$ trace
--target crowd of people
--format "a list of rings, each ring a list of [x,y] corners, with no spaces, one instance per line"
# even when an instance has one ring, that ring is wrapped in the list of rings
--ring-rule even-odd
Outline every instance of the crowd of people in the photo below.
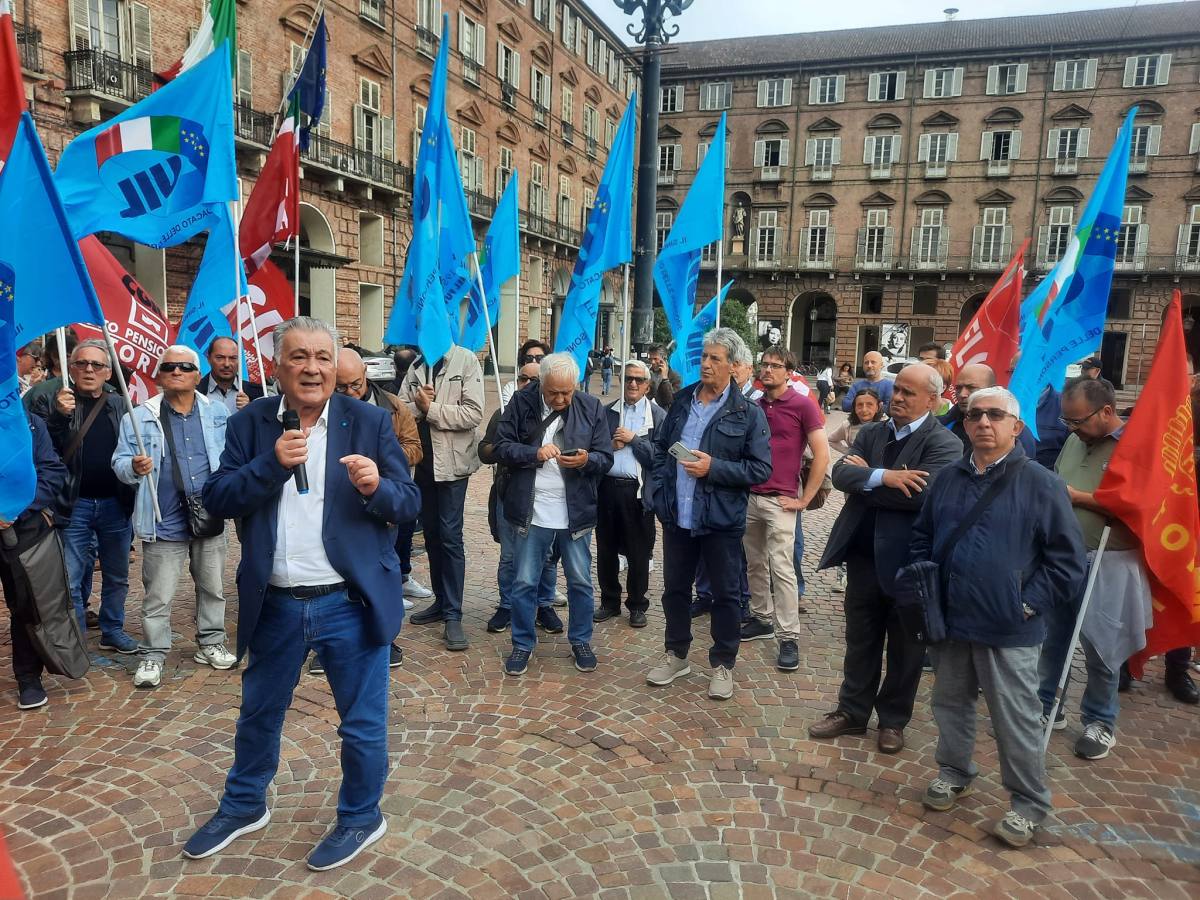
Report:
[[[978,695],[987,701],[1011,806],[994,831],[1009,846],[1025,846],[1051,810],[1039,733],[1066,725],[1057,693],[1092,555],[1106,523],[1113,527],[1081,638],[1087,672],[1075,754],[1094,761],[1113,749],[1128,658],[1152,616],[1146,575],[1133,534],[1112,521],[1093,493],[1124,427],[1113,388],[1091,371],[1040,398],[1035,443],[1022,424],[1024,412],[986,364],[952,370],[936,344],[890,379],[877,352],[865,354],[859,381],[846,366],[824,371],[815,391],[796,376],[797,358],[783,346],[768,347],[757,361],[736,331],[719,327],[705,335],[698,383],[682,386],[662,346],[622,363],[603,353],[600,370],[621,379],[612,402],[590,395],[574,358],[529,339],[519,349],[518,367],[486,427],[483,373],[477,356],[457,345],[432,366],[405,350],[391,392],[368,380],[365,361],[323,321],[298,316],[277,329],[275,391],[241,381],[235,342],[219,337],[207,350],[208,375],[193,349],[169,346],[157,364],[158,394],[130,411],[109,384],[113,362],[104,341],[84,340],[70,348],[68,387],[49,347],[40,355],[46,377],[25,393],[38,477],[37,495],[0,554],[20,709],[46,705],[42,660],[30,634],[38,609],[15,552],[58,531],[77,631],[99,630],[99,649],[138,658],[133,686],[157,689],[171,646],[171,613],[185,566],[195,586],[194,661],[221,671],[245,665],[232,765],[217,812],[185,845],[185,856],[203,858],[269,823],[266,791],[278,765],[283,717],[304,667],[327,676],[341,722],[343,776],[336,825],[307,860],[317,871],[346,863],[387,830],[380,803],[387,774],[387,671],[405,662],[395,639],[412,600],[429,601],[407,618],[412,627],[438,626],[446,651],[466,652],[464,520],[469,481],[482,465],[493,466],[487,521],[499,547],[498,602],[486,631],[511,635],[503,672],[517,679],[535,665],[538,633],[566,633],[576,669],[586,674],[600,667],[595,626],[618,620],[646,628],[654,545],[661,539],[664,628],[661,655],[646,666],[645,681],[659,689],[690,673],[695,623],[708,616],[708,698],[732,698],[740,644],[773,639],[782,673],[801,668],[804,512],[819,507],[832,486],[846,498],[820,554],[820,568],[836,568],[844,594],[845,655],[836,708],[808,728],[813,740],[865,734],[874,717],[879,753],[901,752],[923,668],[932,667],[937,770],[922,799],[929,809],[946,810],[972,789]],[[226,522],[241,538],[236,644],[225,633]],[[1184,703],[1200,702],[1185,647],[1168,655],[1167,686]],[[131,548],[136,540],[143,581],[140,640],[125,629]],[[423,529],[431,583],[427,588],[411,576],[416,527]],[[827,434],[823,409],[839,397],[849,420]],[[558,567],[566,581],[567,625],[555,610]],[[96,558],[101,574],[98,613],[89,608]],[[912,599],[933,596],[938,615]]]

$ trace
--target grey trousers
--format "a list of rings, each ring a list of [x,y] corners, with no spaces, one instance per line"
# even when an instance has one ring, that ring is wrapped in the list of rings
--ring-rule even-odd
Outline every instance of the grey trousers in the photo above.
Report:
[[[931,647],[936,672],[931,706],[939,734],[936,755],[940,778],[954,785],[965,786],[979,773],[973,760],[976,732],[978,690],[982,689],[992,719],[998,751],[1003,786],[1009,791],[1013,810],[1035,823],[1041,823],[1051,811],[1051,795],[1045,783],[1044,755],[1041,749],[1041,703],[1037,695],[1040,646],[1000,648],[952,640]]]
[[[226,553],[226,538],[223,534],[216,537],[183,541],[142,542],[142,576],[144,585],[142,649],[148,659],[163,660],[171,645],[171,605],[186,563],[189,567],[196,588],[196,639],[199,646],[223,644],[227,641],[224,624],[223,571]]]

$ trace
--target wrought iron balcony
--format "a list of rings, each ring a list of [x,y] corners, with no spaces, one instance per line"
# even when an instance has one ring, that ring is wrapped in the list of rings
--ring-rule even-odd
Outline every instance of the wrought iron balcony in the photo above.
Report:
[[[85,50],[67,51],[64,55],[67,68],[67,95],[89,94],[112,98],[129,103],[137,102],[150,94],[154,86],[155,75],[150,69],[127,62],[114,55],[101,50]]]
[[[307,150],[302,151],[302,159],[343,176],[358,179],[394,192],[411,190],[411,171],[405,165],[320,135],[314,132]]]
[[[39,29],[16,25],[16,39],[22,68],[31,71],[42,72],[41,51],[41,43],[42,35]]]
[[[561,224],[543,216],[522,212],[520,216],[520,226],[529,233],[575,247],[580,246],[582,235],[580,231]]]
[[[274,116],[240,104],[235,104],[235,135],[237,139],[250,142],[264,146],[270,146],[274,137]]]
[[[494,213],[496,205],[496,201],[479,191],[465,190],[464,193],[466,198],[469,214],[490,220]]]

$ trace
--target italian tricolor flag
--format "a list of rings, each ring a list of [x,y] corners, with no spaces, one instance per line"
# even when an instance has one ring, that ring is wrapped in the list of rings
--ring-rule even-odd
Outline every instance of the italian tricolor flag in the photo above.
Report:
[[[173,116],[146,116],[132,119],[110,127],[97,136],[95,140],[97,167],[101,166],[110,158],[126,151],[141,150],[156,150],[177,154],[181,152],[181,119]]]
[[[236,0],[210,0],[197,33],[181,59],[165,71],[158,73],[159,79],[164,83],[169,82],[210,54],[224,41],[228,41],[230,54],[231,76],[236,70]]]
[[[266,262],[275,243],[286,240],[299,234],[298,202],[299,194],[299,155],[297,139],[298,101],[294,96],[281,123],[273,144],[244,210],[240,223],[239,246],[249,277]]]

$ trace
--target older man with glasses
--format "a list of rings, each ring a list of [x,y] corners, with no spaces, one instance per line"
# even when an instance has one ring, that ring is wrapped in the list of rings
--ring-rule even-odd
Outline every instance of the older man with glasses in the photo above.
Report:
[[[82,583],[86,577],[90,582],[94,541],[99,553],[102,581],[99,623],[101,632],[100,649],[131,655],[138,651],[138,642],[124,631],[134,490],[119,480],[111,465],[126,407],[120,396],[104,389],[112,368],[107,343],[95,339],[81,342],[72,351],[68,365],[74,386],[57,391],[46,425],[69,474],[64,496],[73,511],[64,533],[64,547],[71,591],[81,630],[86,626]]]
[[[619,555],[624,555],[627,561],[626,602],[631,627],[644,627],[647,621],[649,573],[656,535],[652,488],[655,455],[654,434],[665,418],[666,412],[648,397],[651,381],[650,368],[640,360],[630,360],[624,367],[623,398],[607,406],[614,456],[613,466],[600,481],[598,515],[596,529],[597,573],[601,594],[599,607],[593,617],[597,623],[621,616],[621,593]]]

